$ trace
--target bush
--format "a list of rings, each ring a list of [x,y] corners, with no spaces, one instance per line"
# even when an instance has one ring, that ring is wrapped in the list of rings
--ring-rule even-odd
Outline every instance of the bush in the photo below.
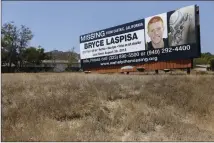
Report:
[[[214,70],[214,59],[213,57],[210,61],[210,68],[213,72]]]

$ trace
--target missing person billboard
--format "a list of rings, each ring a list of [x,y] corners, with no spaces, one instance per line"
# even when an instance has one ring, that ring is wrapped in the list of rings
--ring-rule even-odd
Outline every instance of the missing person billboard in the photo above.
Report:
[[[200,33],[196,25],[197,18],[196,13],[196,5],[192,5],[176,10],[156,15],[128,23],[105,29],[91,33],[80,36],[80,52],[81,64],[83,69],[92,68],[111,66],[122,65],[120,66],[128,65],[132,65],[142,63],[142,64],[150,62],[164,61],[182,59],[189,59],[196,58],[200,56],[200,38],[198,38]]]

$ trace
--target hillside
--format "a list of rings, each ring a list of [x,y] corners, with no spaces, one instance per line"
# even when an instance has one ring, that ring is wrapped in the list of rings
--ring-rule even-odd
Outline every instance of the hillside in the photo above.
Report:
[[[71,54],[75,56],[78,61],[80,57],[80,55],[79,54],[74,52],[74,53],[67,51],[69,52],[57,51],[59,50],[55,50],[47,52],[46,53],[46,54],[51,55],[53,55],[51,56],[57,60],[69,60],[69,57]]]

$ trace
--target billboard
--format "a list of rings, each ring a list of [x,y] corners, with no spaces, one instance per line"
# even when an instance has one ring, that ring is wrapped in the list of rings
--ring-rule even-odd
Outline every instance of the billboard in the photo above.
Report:
[[[113,66],[135,65],[136,64],[143,63],[141,64],[152,62],[164,61],[196,58],[200,56],[200,38],[198,38],[200,33],[196,25],[197,18],[196,13],[196,5],[193,5],[185,7],[179,9],[138,20],[124,24],[113,27],[90,33],[80,36],[80,51],[81,65],[83,69]]]

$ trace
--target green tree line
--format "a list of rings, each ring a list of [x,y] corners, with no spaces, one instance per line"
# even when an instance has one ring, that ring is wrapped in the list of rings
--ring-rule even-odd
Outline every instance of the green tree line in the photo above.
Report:
[[[213,69],[214,71],[214,55],[208,52],[204,53],[202,53],[200,58],[195,58],[193,62],[194,66],[197,65],[210,65],[212,71]]]
[[[52,58],[49,55],[45,54],[45,50],[41,46],[37,47],[29,47],[29,43],[32,39],[34,35],[30,29],[24,25],[19,26],[21,27],[16,26],[14,22],[10,22],[3,24],[1,28],[1,45],[2,43],[1,50],[1,62],[2,66],[4,66],[8,67],[8,70],[10,73],[12,65],[14,65],[16,70],[17,70],[23,67],[27,64],[40,64],[42,60],[48,59]]]

